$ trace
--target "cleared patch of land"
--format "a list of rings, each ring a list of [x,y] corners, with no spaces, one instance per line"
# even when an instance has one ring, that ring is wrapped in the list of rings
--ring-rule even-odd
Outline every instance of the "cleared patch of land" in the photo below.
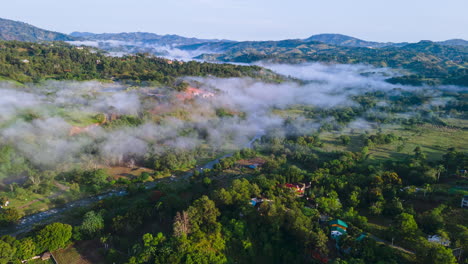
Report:
[[[102,264],[106,263],[106,262],[101,253],[101,250],[104,250],[102,245],[98,242],[93,240],[94,241],[80,241],[73,244],[64,249],[58,250],[52,253],[59,264],[65,263],[64,264]]]

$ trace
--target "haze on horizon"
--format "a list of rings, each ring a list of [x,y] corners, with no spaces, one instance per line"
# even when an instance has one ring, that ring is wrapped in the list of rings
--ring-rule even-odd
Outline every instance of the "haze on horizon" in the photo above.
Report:
[[[45,0],[41,1],[29,0],[3,1],[0,11],[0,17],[25,22],[46,29],[66,33],[75,31],[101,33],[135,32],[137,31],[161,34],[176,34],[190,37],[241,40],[274,40],[294,38],[305,38],[315,34],[326,33],[339,33],[367,40],[385,42],[414,42],[427,39],[435,41],[457,38],[468,39],[468,17],[465,12],[468,8],[468,0],[415,0],[411,1],[397,0],[390,2],[363,0],[348,1],[344,0],[319,1],[303,0],[292,0],[288,2],[277,0],[181,0],[174,1],[164,0],[157,1],[151,0],[126,1],[122,0],[74,1]]]

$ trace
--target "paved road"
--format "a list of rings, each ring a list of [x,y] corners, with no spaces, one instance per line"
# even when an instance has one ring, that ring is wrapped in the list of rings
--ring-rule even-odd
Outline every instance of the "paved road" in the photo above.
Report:
[[[99,195],[77,200],[66,204],[61,207],[55,208],[23,217],[17,225],[4,229],[0,229],[0,235],[8,235],[15,236],[30,231],[36,223],[49,223],[64,213],[78,207],[86,206],[106,198],[114,196],[124,196],[128,194],[125,188],[121,187]],[[219,163],[220,159],[232,156],[234,154],[229,154],[219,158],[218,158],[198,168],[200,172],[206,169],[212,169],[215,164]],[[263,132],[258,132],[252,140],[247,143],[243,148],[252,148],[254,142],[261,138],[263,136]],[[187,179],[193,175],[193,172],[188,172],[182,176],[174,178],[174,181],[178,181]],[[161,180],[145,183],[145,189],[150,189],[156,186],[158,182],[165,179],[161,179]]]

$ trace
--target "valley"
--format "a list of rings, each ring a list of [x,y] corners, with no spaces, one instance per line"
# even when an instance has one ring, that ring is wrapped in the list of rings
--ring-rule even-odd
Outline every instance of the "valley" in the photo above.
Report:
[[[186,37],[148,33],[101,33],[75,32],[69,35],[43,30],[26,24],[2,19],[0,23],[0,221],[0,264],[20,263],[219,263],[464,263],[468,256],[468,203],[468,93],[466,40],[402,43],[367,41],[338,34],[322,34],[303,39],[272,41],[237,41]]]

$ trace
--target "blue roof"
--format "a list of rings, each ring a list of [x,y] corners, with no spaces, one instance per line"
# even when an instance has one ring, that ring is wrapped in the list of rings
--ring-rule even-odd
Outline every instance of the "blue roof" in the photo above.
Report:
[[[356,238],[356,241],[360,241],[367,237],[367,233],[361,233],[359,237]]]

